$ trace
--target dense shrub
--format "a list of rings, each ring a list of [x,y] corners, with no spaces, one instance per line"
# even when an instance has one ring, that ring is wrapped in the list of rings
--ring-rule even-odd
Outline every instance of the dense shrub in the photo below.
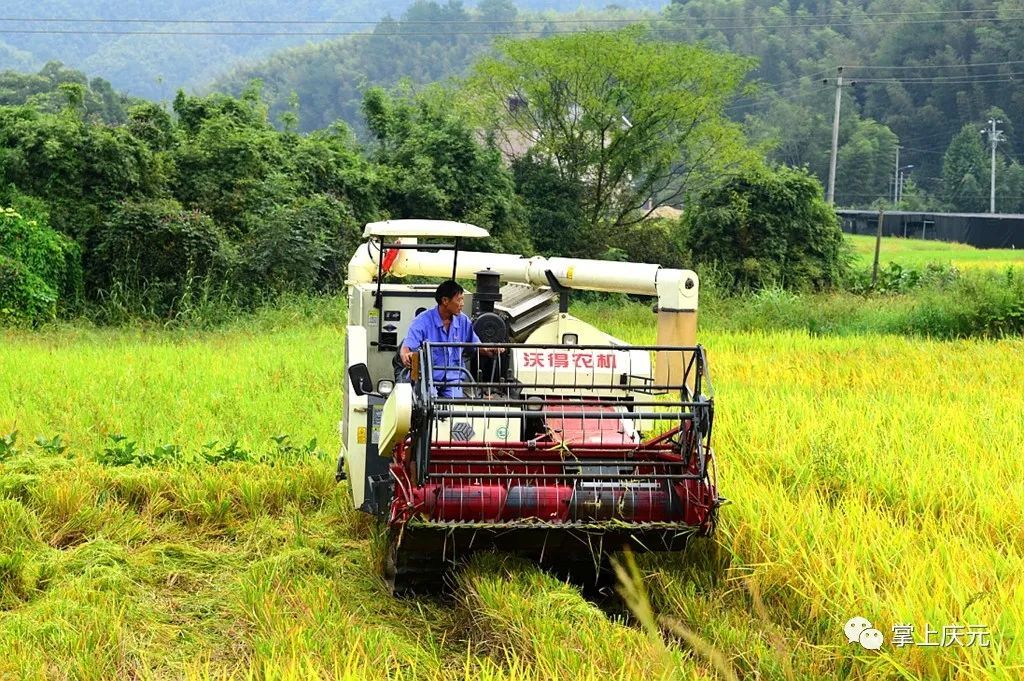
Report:
[[[691,257],[687,248],[687,237],[685,224],[681,221],[664,218],[646,220],[630,226],[613,236],[613,245],[624,253],[626,261],[659,264],[665,267],[676,268],[690,267]]]
[[[12,208],[0,208],[0,320],[36,323],[52,319],[62,310],[73,308],[78,302],[82,287],[82,273],[78,246],[71,240],[49,227],[42,216],[31,220]]]
[[[134,302],[138,310],[161,316],[173,314],[180,299],[193,287],[199,285],[223,288],[229,285],[231,273],[236,260],[233,247],[213,220],[199,211],[183,209],[174,199],[127,201],[118,206],[99,231],[96,245],[88,259],[91,281],[98,289],[109,291],[116,287],[121,294]]]
[[[57,293],[40,278],[32,273],[24,264],[0,254],[0,323],[37,323],[55,318],[57,307]]]
[[[254,215],[248,229],[248,236],[240,251],[240,260],[244,272],[240,283],[251,289],[264,289],[271,293],[292,292],[324,292],[343,286],[349,258],[361,239],[361,226],[354,218],[348,204],[327,195],[318,195],[299,199],[286,206],[274,206],[264,214]]]
[[[917,288],[947,287],[955,283],[960,276],[959,270],[955,267],[938,263],[930,263],[922,268],[905,267],[895,262],[890,262],[886,265],[879,267],[874,283],[870,270],[850,270],[844,282],[844,287],[855,293],[905,293]]]
[[[775,169],[756,167],[745,171],[704,192],[687,208],[684,217],[689,234],[689,246],[697,263],[713,264],[719,272],[729,278],[734,290],[754,290],[773,285],[792,290],[818,290],[831,288],[838,283],[844,271],[841,230],[834,210],[823,201],[821,184],[805,170],[783,167]]]
[[[543,255],[568,256],[587,258],[598,257],[603,245],[589,236],[585,223],[582,205],[582,184],[562,177],[552,163],[530,154],[512,161],[512,169],[516,193],[521,196],[526,210],[526,221],[529,233],[537,252]]]
[[[893,331],[931,336],[940,338],[999,337],[1024,334],[1024,278],[1020,271],[1010,268],[1004,273],[981,272],[963,276],[947,288],[935,288],[925,291],[916,305]]]

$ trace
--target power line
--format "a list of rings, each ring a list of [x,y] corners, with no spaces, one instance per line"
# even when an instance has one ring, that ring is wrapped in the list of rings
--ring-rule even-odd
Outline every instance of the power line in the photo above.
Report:
[[[57,18],[35,17],[0,17],[0,21],[9,22],[42,23],[115,23],[190,24],[194,25],[213,24],[290,25],[374,25],[381,22],[372,20],[300,19],[210,19],[159,18],[81,18],[65,17]],[[531,19],[527,18],[505,19],[476,18],[457,20],[393,20],[397,23],[413,25],[448,24],[514,24],[535,22],[549,24],[588,23],[626,24],[638,22],[636,18]],[[929,10],[898,12],[884,12],[864,13],[863,16],[870,18],[931,16],[942,17],[956,15],[959,19],[946,19],[942,21],[958,21],[970,15],[999,14],[999,9],[973,9],[969,10]],[[648,18],[667,23],[692,23],[694,17],[655,17]],[[698,17],[703,21],[729,20],[735,18],[728,15]],[[843,15],[834,14],[813,18],[817,21],[826,22]],[[1001,14],[1024,13],[1024,9],[1004,9]],[[753,24],[750,26],[761,26],[764,24]]]
[[[896,78],[874,79],[856,78],[854,82],[858,84],[941,84],[953,85],[958,84],[993,84],[1017,82],[1017,76],[1024,76],[1024,72],[1015,72],[999,74],[982,74],[969,78],[964,76],[925,78]],[[795,92],[795,87],[785,87],[792,83],[798,82],[804,78],[812,78],[825,72],[817,72],[807,76],[775,84],[767,84],[768,91],[759,92],[753,95],[755,102],[727,107],[726,112],[732,112],[757,107],[773,94],[779,95],[774,101],[781,100],[790,101],[804,97],[821,94],[819,90],[807,90],[803,92]],[[948,136],[944,132],[934,136]]]
[[[997,10],[926,11],[916,12],[883,12],[862,14],[865,20],[857,20],[836,15],[831,15],[820,17],[811,17],[802,23],[736,23],[721,25],[713,23],[721,19],[729,20],[734,17],[706,17],[696,16],[676,18],[656,18],[655,21],[665,23],[681,22],[691,26],[695,21],[709,23],[715,28],[793,28],[808,27],[817,28],[835,26],[853,26],[873,24],[875,19],[912,17],[926,15],[938,15],[934,18],[911,19],[903,23],[917,24],[940,23],[953,23],[1012,20],[1006,14],[1024,14],[1024,9],[1009,9],[1003,11],[1001,15],[987,16],[961,16],[957,18],[940,18],[944,15],[951,14],[965,15],[974,14],[991,14]]]
[[[557,23],[596,24],[616,23],[622,26],[650,21],[665,23],[685,22],[688,26],[694,19],[660,19],[653,17],[645,19],[603,20],[597,19],[562,20],[521,20],[522,25],[539,24],[540,28],[516,30],[470,31],[457,30],[434,33],[417,33],[398,31],[381,31],[369,33],[360,33],[333,31],[235,31],[147,30],[113,29],[0,28],[0,34],[79,35],[125,35],[216,36],[220,37],[277,36],[310,37],[385,36],[400,35],[404,36],[469,35],[491,36],[504,35],[532,35],[545,31],[548,25]],[[288,25],[389,26],[383,22],[326,20],[197,20],[141,19],[58,19],[0,18],[0,21],[11,23],[38,23],[179,24],[192,25],[215,24]],[[826,17],[807,23],[752,23],[717,25],[712,18],[706,27],[718,30],[826,28],[872,25],[874,21],[831,21]],[[507,22],[483,20],[427,21],[394,21],[394,26],[414,25],[461,26],[478,24],[491,25]],[[1007,20],[1001,16],[987,17],[962,17],[954,19],[910,19],[903,22],[913,24],[957,23]],[[875,18],[913,16],[915,13],[879,13],[871,16]],[[654,34],[675,33],[677,29],[653,26],[648,30]],[[1003,11],[1023,13],[1024,9]],[[584,31],[561,31],[561,34]],[[933,11],[918,14],[939,14]],[[976,10],[983,13],[991,10]]]
[[[842,192],[843,198],[882,198],[879,194],[873,193],[856,193]],[[966,199],[988,199],[989,195],[957,195],[960,197]],[[1021,200],[1019,199],[1024,199],[1024,196],[1006,196],[999,194],[999,198]],[[934,178],[938,180],[942,178]]]
[[[828,71],[821,71],[776,83],[766,83],[754,81],[753,85],[757,86],[760,90],[749,96],[752,102],[726,107],[725,111],[729,112],[756,107],[769,96],[776,95],[776,101],[781,100],[787,101],[819,93],[815,91],[809,91],[797,92],[794,85],[805,79],[813,79],[818,76],[826,74]]]
[[[960,82],[966,80],[977,80],[995,77],[1004,78],[1020,76],[1024,75],[1024,72],[1018,71],[1013,72],[977,74],[973,75],[939,76],[905,77],[873,78],[867,78],[857,77],[855,82],[862,83],[884,83],[888,82],[911,83],[929,83]]]
[[[387,22],[409,25],[450,25],[461,24],[465,25],[480,24],[488,25],[503,24],[550,23],[554,24],[577,23],[616,23],[629,24],[644,20],[644,18],[610,19],[591,18],[571,19],[513,19],[509,20],[493,19],[418,20],[412,19],[348,20],[314,19],[305,20],[275,19],[174,19],[110,18],[70,18],[0,17],[0,21],[7,22],[42,23],[83,23],[94,24],[98,23],[125,24],[182,24],[193,25],[222,24],[275,25],[374,25]]]
[[[887,66],[857,65],[846,67],[852,69],[891,70],[914,70],[937,69],[968,68],[1013,65],[1024,64],[1021,59],[1016,61],[989,62],[981,63],[959,64],[922,65],[914,66]]]
[[[14,29],[0,28],[0,34],[74,35],[124,35],[147,36],[207,36],[230,37],[271,36],[313,37],[429,37],[474,36],[536,35],[545,32],[545,27],[535,29],[518,31],[457,31],[411,32],[390,30],[370,32],[310,31],[210,31],[168,30],[164,31],[150,30],[113,30],[98,29],[90,30],[78,29]],[[563,35],[588,32],[586,31],[558,31],[558,35]]]
[[[944,151],[936,150],[922,149],[911,147],[903,146],[902,148],[906,151],[910,151],[918,153],[930,154],[939,155],[943,155],[946,153]]]
[[[906,141],[907,144],[917,144],[940,138],[951,138],[959,132],[959,128],[953,132],[942,130],[938,132],[927,135],[915,137]]]
[[[1002,77],[990,79],[982,77],[969,79],[936,81],[909,81],[893,79],[894,80],[870,80],[856,79],[857,84],[897,84],[920,85],[963,85],[982,84],[1011,83],[1018,82],[1019,79],[1014,77]]]
[[[796,92],[785,95],[778,95],[775,99],[767,100],[767,97],[772,93],[761,93],[755,96],[758,101],[730,106],[725,108],[726,113],[732,113],[747,109],[756,108],[765,103],[773,103],[779,101],[794,101],[811,96],[822,96],[823,90],[809,90],[802,92]]]
[[[808,78],[813,79],[819,76],[829,73],[828,69],[816,72],[777,83],[753,83],[756,85],[763,86],[772,89],[780,89],[787,85],[794,83],[798,83],[803,80]]]

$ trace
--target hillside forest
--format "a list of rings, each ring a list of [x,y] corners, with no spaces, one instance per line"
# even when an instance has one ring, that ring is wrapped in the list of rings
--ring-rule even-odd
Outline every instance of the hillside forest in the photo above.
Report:
[[[660,40],[703,44],[714,50],[757,58],[748,76],[749,88],[726,109],[728,117],[744,124],[752,143],[764,145],[771,161],[806,167],[825,184],[828,175],[837,67],[844,66],[835,198],[838,205],[863,208],[892,200],[897,168],[902,168],[901,192],[903,208],[987,213],[989,206],[990,158],[987,135],[980,133],[991,117],[1005,137],[996,154],[996,200],[998,212],[1024,212],[1024,172],[1020,164],[1023,146],[1016,128],[1024,118],[1024,9],[1014,0],[971,0],[960,2],[873,0],[863,1],[693,0],[674,2],[654,13],[623,9],[545,19],[516,8],[510,1],[494,0],[474,11],[459,4],[416,3],[401,19],[376,26],[376,38],[353,38],[288,50],[216,80],[215,89],[238,93],[253,79],[263,80],[274,113],[297,101],[302,129],[314,129],[340,117],[359,129],[358,101],[363,84],[391,85],[403,78],[422,84],[464,74],[479,53],[491,49],[493,35],[464,35],[477,22],[543,35],[588,28],[595,30],[639,20]]]
[[[615,4],[548,0],[483,0],[472,5],[454,1],[389,3],[386,9],[372,3],[288,3],[241,0],[214,5],[177,0],[154,10],[146,0],[116,0],[112,3],[15,0],[8,9],[12,17],[59,17],[62,21],[0,21],[0,65],[27,75],[55,60],[111,84],[116,91],[169,104],[177,91],[240,94],[254,78],[261,80],[275,125],[286,111],[297,111],[299,129],[306,132],[343,120],[362,138],[366,133],[359,108],[363,92],[374,85],[392,87],[403,79],[419,85],[464,75],[480,53],[490,52],[496,37],[534,37],[581,30],[609,30],[636,22],[650,27],[659,40],[700,42],[715,50],[756,57],[757,65],[749,72],[750,89],[732,103],[726,114],[745,125],[752,142],[765,145],[772,160],[796,166],[805,165],[825,184],[828,176],[836,69],[845,66],[836,189],[838,205],[861,208],[893,198],[898,183],[904,208],[985,212],[989,207],[990,168],[987,120],[1001,121],[995,173],[998,212],[1024,212],[1024,179],[1016,130],[1024,105],[1024,91],[1017,85],[1024,70],[1024,10],[1015,0],[919,1],[687,0],[665,4],[646,0],[624,0]],[[162,19],[163,23],[75,23],[85,17]],[[0,87],[0,101],[10,102],[20,88]],[[953,146],[957,159],[946,168],[944,155]],[[188,17],[192,24],[172,24],[172,17]],[[335,38],[331,33],[358,33]]]

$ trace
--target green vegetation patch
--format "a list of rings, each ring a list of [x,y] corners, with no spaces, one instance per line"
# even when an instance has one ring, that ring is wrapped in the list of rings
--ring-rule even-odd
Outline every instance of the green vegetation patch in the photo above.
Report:
[[[882,237],[879,260],[883,267],[890,263],[895,263],[905,268],[923,268],[930,264],[948,265],[963,269],[973,268],[1003,269],[1009,266],[1024,266],[1024,249],[980,249],[969,245],[910,238]],[[857,266],[861,268],[870,268],[873,264],[876,237],[864,235],[844,235],[847,242],[851,244],[857,257]]]

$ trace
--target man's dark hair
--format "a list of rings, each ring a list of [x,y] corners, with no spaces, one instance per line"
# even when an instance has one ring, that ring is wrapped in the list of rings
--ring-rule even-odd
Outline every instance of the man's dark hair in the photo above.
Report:
[[[440,304],[444,298],[452,299],[458,294],[464,292],[464,288],[460,284],[453,280],[446,280],[439,285],[435,292],[435,299],[438,304]]]

